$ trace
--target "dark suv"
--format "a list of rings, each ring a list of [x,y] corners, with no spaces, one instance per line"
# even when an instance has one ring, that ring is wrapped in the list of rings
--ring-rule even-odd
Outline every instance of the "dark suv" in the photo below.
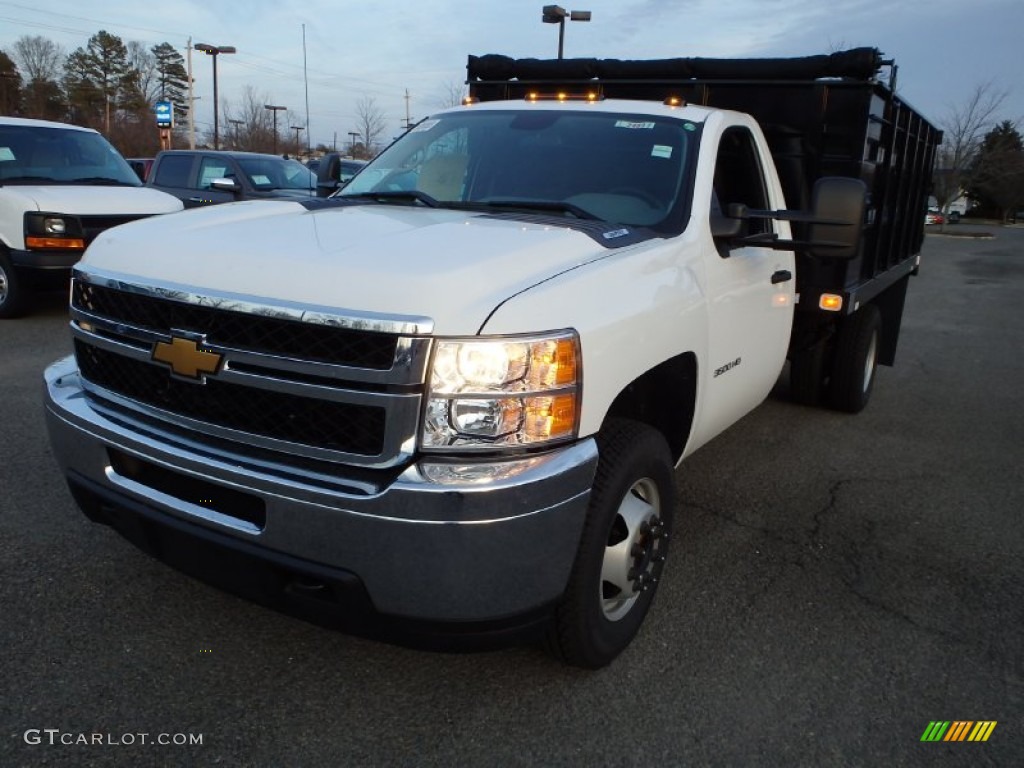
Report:
[[[275,155],[243,152],[196,150],[169,150],[158,153],[145,184],[181,198],[186,208],[249,199],[306,199],[316,196],[316,176],[300,162]]]

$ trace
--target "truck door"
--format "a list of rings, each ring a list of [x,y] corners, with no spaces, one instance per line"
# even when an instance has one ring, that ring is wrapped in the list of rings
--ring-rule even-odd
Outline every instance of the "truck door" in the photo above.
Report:
[[[709,317],[709,356],[704,366],[703,427],[718,432],[760,403],[772,389],[784,364],[792,323],[795,281],[793,252],[749,244],[717,242],[708,237],[707,270]],[[732,126],[722,133],[717,151],[711,207],[720,206],[724,212],[732,202],[760,210],[783,208],[782,194],[774,173],[766,173],[767,148],[758,142],[751,130],[743,126]],[[769,219],[744,220],[741,235],[789,237],[788,225]]]

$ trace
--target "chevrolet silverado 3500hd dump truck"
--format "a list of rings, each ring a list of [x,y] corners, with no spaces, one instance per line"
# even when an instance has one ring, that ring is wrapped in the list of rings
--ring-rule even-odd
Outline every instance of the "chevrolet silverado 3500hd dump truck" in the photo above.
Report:
[[[764,400],[790,358],[796,398],[857,412],[871,394],[876,362],[892,364],[908,278],[916,269],[937,132],[876,77],[883,62],[874,48],[795,60],[539,61],[470,56],[468,104],[436,113],[404,134],[334,197],[300,202],[242,202],[129,225],[97,239],[75,271],[70,301],[74,354],[46,371],[48,425],[54,451],[80,508],[164,561],[273,606],[311,616],[371,616],[384,625],[430,637],[544,628],[551,648],[569,663],[595,668],[611,661],[636,635],[661,577],[673,528],[673,467]]]

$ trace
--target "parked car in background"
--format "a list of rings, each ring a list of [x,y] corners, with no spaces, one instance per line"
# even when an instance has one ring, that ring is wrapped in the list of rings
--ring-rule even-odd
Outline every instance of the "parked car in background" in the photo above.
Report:
[[[929,209],[926,214],[925,221],[926,225],[940,225],[945,223],[945,218],[939,209]]]
[[[154,161],[154,158],[128,158],[127,161],[129,165],[139,178],[141,181],[145,182]]]
[[[147,178],[146,185],[166,192],[179,198],[187,208],[252,199],[307,199],[316,195],[316,176],[299,161],[270,154],[205,150],[166,150],[158,154]]]
[[[316,170],[317,180],[317,196],[326,197],[347,184],[367,163],[367,161],[343,157],[337,153],[329,153],[319,160]]]
[[[67,284],[73,266],[79,261],[88,245],[105,230],[142,217],[182,210],[182,203],[173,197],[144,187],[120,153],[96,130],[56,122],[0,116],[0,318],[14,318],[31,310],[35,290]]]

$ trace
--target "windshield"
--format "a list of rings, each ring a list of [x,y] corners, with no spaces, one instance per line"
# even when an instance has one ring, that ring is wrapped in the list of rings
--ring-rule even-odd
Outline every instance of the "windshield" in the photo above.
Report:
[[[663,229],[681,201],[690,149],[695,140],[694,124],[687,121],[641,115],[539,109],[527,111],[468,111],[441,115],[419,124],[361,171],[338,195],[376,197],[381,200],[416,199],[428,204],[467,209],[536,211]]]
[[[307,190],[315,189],[316,183],[316,176],[305,166],[296,160],[271,157],[239,158],[239,164],[257,190],[289,189],[298,190]]]
[[[141,186],[141,182],[121,155],[99,134],[89,131],[22,125],[0,125],[0,183],[7,184],[23,183],[30,184],[112,184],[132,186]]]

